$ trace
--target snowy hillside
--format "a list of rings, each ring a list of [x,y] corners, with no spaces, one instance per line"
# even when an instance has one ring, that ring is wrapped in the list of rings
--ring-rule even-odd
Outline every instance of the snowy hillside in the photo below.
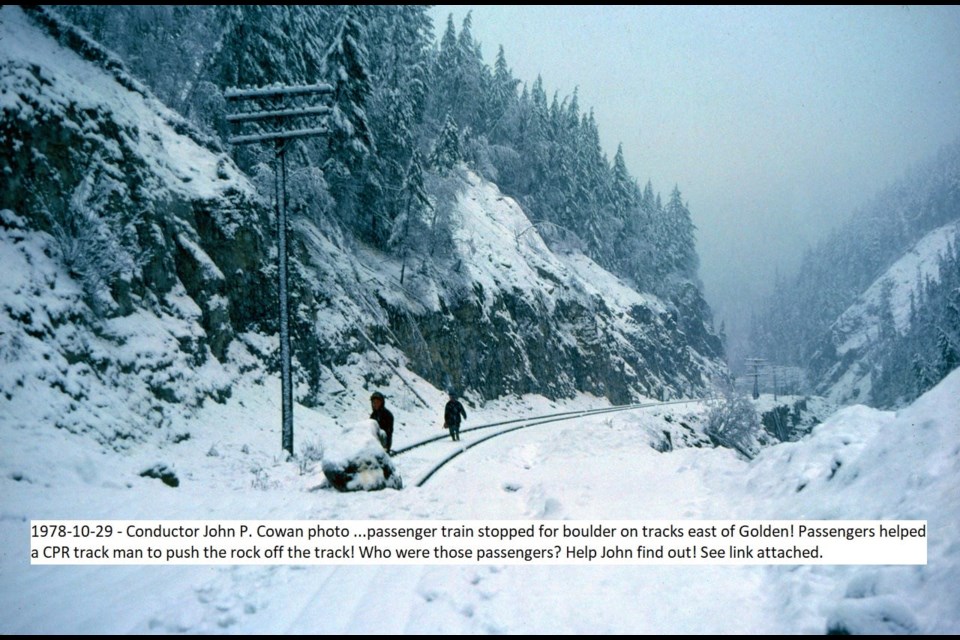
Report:
[[[203,145],[212,142],[193,131],[181,117],[165,107],[151,95],[148,89],[126,74],[121,64],[91,41],[65,39],[73,48],[61,45],[16,6],[4,6],[0,15],[0,26],[3,34],[2,101],[5,123],[4,136],[12,139],[19,129],[26,130],[48,120],[74,130],[72,123],[89,122],[85,133],[106,144],[112,154],[102,159],[105,164],[122,161],[148,163],[147,170],[156,177],[150,186],[172,191],[186,198],[215,198],[224,196],[231,189],[242,189],[247,196],[252,193],[249,187],[238,181],[230,163]],[[19,144],[13,144],[14,152],[23,153],[44,140],[36,135],[21,138]],[[22,173],[7,173],[11,188],[38,176]],[[109,139],[118,129],[122,144],[111,143]],[[25,162],[18,167],[24,170],[31,166]],[[86,167],[73,167],[79,173]],[[47,162],[55,162],[58,158],[50,157]]]
[[[488,398],[511,394],[537,393],[552,397],[572,397],[578,390],[605,396],[618,403],[644,397],[681,397],[699,394],[723,369],[713,354],[698,352],[690,345],[694,338],[679,329],[676,311],[652,296],[638,293],[580,253],[551,252],[516,201],[502,195],[495,185],[467,172],[451,216],[455,230],[448,271],[440,271],[416,258],[407,266],[404,284],[400,284],[401,261],[359,247],[347,253],[306,224],[300,225],[316,290],[337,293],[318,311],[317,322],[331,350],[367,348],[357,335],[354,319],[364,318],[374,336],[405,354],[399,361],[441,389],[452,385]],[[385,382],[403,393],[396,380]]]
[[[177,438],[178,420],[185,419],[208,399],[224,400],[234,378],[222,366],[230,350],[238,363],[249,357],[234,332],[258,321],[257,298],[238,294],[261,286],[265,243],[258,229],[266,223],[252,188],[226,156],[210,151],[181,120],[123,74],[115,61],[101,61],[112,73],[62,46],[36,26],[21,9],[7,5],[0,10],[0,73],[4,188],[0,193],[0,268],[7,275],[0,286],[0,325],[3,331],[0,417],[5,428],[22,429],[37,425],[92,435],[100,444],[123,448],[143,438]],[[107,55],[82,39],[77,46],[93,59]]]
[[[960,255],[956,246],[960,213],[960,140],[954,140],[881,191],[806,255],[794,275],[779,281],[752,329],[755,353],[773,363],[804,367],[815,392],[840,403],[857,402],[891,409],[907,404],[939,382],[960,364]]]
[[[846,403],[855,401],[870,402],[873,373],[870,362],[876,358],[871,352],[883,347],[884,331],[894,331],[902,335],[908,331],[914,306],[921,298],[923,287],[928,281],[936,281],[940,279],[939,262],[950,246],[956,245],[960,223],[953,222],[927,234],[878,278],[849,308],[842,313],[831,328],[829,353],[836,364],[825,373],[818,391],[838,403]]]
[[[951,243],[955,243],[958,233],[958,223],[951,223],[929,233],[873,283],[856,303],[841,315],[835,328],[835,333],[842,341],[837,351],[841,355],[852,349],[861,348],[877,337],[879,316],[886,312],[882,310],[884,282],[889,282],[889,310],[897,330],[903,334],[910,325],[910,298],[919,296],[919,285],[929,278],[938,279],[937,259],[943,254]]]
[[[0,10],[4,150],[0,156],[10,187],[2,191],[3,270],[16,275],[4,282],[0,313],[7,339],[2,347],[8,366],[0,379],[8,425],[54,424],[76,433],[92,433],[100,443],[122,449],[149,438],[174,441],[186,434],[193,413],[208,401],[223,402],[244,377],[261,382],[277,368],[275,252],[271,206],[227,157],[139,85],[108,52],[45,12],[8,6]],[[397,401],[422,404],[403,381],[427,380],[435,390],[455,386],[477,400],[527,392],[567,399],[583,392],[615,400],[696,395],[721,371],[719,341],[707,331],[682,330],[684,311],[633,291],[584,256],[551,253],[522,210],[493,185],[464,170],[452,211],[453,245],[441,260],[412,255],[400,286],[401,261],[358,242],[335,223],[299,215],[295,221],[291,285],[296,401],[336,416],[379,388]]]

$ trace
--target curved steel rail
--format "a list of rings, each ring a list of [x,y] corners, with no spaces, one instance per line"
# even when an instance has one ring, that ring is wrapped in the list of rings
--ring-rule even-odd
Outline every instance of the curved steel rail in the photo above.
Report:
[[[435,465],[417,484],[418,487],[423,486],[435,473],[452,460],[466,451],[486,441],[505,434],[522,429],[543,424],[608,413],[675,404],[694,402],[696,400],[684,399],[680,400],[651,403],[623,405],[598,409],[564,412],[535,417],[515,419],[473,427],[461,432],[472,431],[519,422],[525,423],[491,434],[458,449]],[[396,452],[397,455],[415,448],[450,436],[444,435],[431,438],[409,446]]]
[[[556,418],[561,419],[562,416],[578,417],[588,415],[646,407],[653,406],[653,404],[638,404],[622,405],[592,409],[586,409],[561,412],[539,416],[512,419],[474,426],[460,430],[464,433],[520,422],[525,422],[549,418]],[[395,450],[393,456],[397,456],[416,448],[441,440],[449,438],[449,434],[445,434],[431,437]],[[656,404],[670,404],[695,401],[693,400],[664,401]]]

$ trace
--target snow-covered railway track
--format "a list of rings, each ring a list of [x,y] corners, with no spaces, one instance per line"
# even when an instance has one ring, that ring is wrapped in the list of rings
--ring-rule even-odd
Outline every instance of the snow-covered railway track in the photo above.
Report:
[[[502,435],[526,428],[544,424],[609,413],[692,402],[688,399],[649,403],[637,403],[597,409],[572,411],[509,420],[485,424],[460,430],[464,433],[508,425],[514,425],[507,428],[488,435],[459,448],[433,466],[420,480],[416,486],[422,486],[438,471],[448,463],[468,450],[482,443]],[[445,434],[433,437],[397,450],[394,455],[400,455],[412,449],[427,445],[442,440],[446,440],[449,436]]]

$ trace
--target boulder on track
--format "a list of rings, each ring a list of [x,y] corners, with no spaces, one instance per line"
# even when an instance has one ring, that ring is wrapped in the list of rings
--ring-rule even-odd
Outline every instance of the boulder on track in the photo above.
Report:
[[[402,480],[391,458],[381,445],[379,437],[380,429],[374,420],[365,420],[346,427],[338,434],[325,439],[322,470],[329,483],[339,491],[371,491],[387,488],[402,489]]]

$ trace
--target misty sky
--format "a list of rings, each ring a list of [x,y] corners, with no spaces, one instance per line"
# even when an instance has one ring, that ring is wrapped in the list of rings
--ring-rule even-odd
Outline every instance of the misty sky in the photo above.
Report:
[[[960,7],[684,7],[436,6],[432,12],[438,40],[452,12],[458,34],[467,11],[472,9],[472,30],[491,66],[501,43],[516,77],[531,83],[541,73],[549,95],[558,90],[562,99],[578,87],[581,110],[594,109],[604,147],[610,159],[621,141],[629,169],[643,184],[648,178],[665,199],[677,183],[697,224],[702,277],[710,304],[732,334],[745,327],[752,302],[770,290],[776,268],[789,275],[804,250],[913,165],[960,136]]]

